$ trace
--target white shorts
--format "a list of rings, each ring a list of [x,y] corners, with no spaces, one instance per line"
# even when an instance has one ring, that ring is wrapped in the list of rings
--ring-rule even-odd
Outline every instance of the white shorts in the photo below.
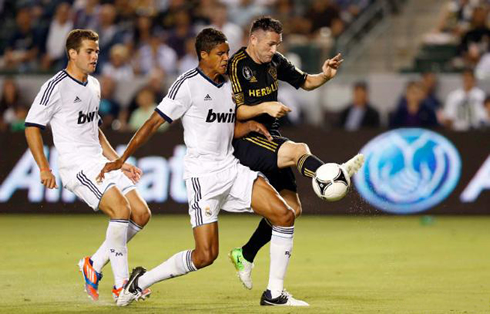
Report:
[[[96,182],[96,178],[104,166],[109,160],[104,157],[86,162],[82,165],[68,171],[60,171],[60,176],[65,188],[69,190],[75,194],[95,211],[97,211],[102,197],[107,190],[113,186],[116,186],[122,193],[124,195],[136,188],[132,181],[120,170],[110,172],[105,174],[104,180],[100,183]]]
[[[237,163],[237,164],[227,169],[214,174],[186,179],[186,184],[188,196],[190,221],[193,228],[203,225],[212,223],[217,221],[220,209],[230,212],[253,212],[251,205],[251,201],[253,185],[258,175],[264,176],[257,172],[251,170],[247,167]]]

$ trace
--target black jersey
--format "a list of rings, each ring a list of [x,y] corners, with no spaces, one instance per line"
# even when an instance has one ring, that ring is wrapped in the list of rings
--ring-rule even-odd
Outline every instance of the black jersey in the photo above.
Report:
[[[243,47],[234,54],[229,61],[228,72],[232,84],[233,96],[237,107],[241,105],[257,105],[263,102],[272,101],[277,101],[278,91],[278,80],[286,81],[297,89],[306,81],[307,74],[297,68],[286,58],[281,53],[276,53],[272,58],[271,62],[263,64],[256,64],[246,51],[246,47]],[[278,120],[267,114],[262,114],[252,119],[265,125],[271,134],[275,135],[279,135],[278,131],[279,125]]]

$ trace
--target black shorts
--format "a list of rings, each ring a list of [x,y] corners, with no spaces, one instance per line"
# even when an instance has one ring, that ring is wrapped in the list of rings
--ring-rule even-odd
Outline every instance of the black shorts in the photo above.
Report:
[[[243,138],[237,139],[233,141],[234,150],[234,154],[240,161],[240,163],[255,171],[260,171],[265,175],[273,187],[279,192],[285,189],[295,192],[297,192],[297,187],[295,177],[293,171],[290,167],[281,169],[277,167],[278,151],[281,145],[289,139],[282,137],[274,137],[272,141],[268,140],[260,134],[253,133],[248,136]]]

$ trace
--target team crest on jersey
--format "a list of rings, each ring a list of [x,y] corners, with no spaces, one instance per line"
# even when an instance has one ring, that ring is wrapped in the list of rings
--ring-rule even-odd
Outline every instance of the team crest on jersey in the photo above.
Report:
[[[277,70],[276,68],[271,66],[270,68],[269,66],[268,72],[274,80],[277,80]]]
[[[245,66],[244,68],[243,66],[242,73],[243,76],[246,80],[251,81],[253,79],[254,79],[256,83],[256,80],[251,69],[247,66]]]
[[[205,214],[208,218],[209,217],[212,215],[212,212],[209,206],[206,206],[205,209]]]

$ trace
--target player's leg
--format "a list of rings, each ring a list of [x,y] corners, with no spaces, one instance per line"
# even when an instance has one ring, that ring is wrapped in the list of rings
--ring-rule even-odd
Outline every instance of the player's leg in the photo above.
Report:
[[[128,226],[127,235],[127,242],[129,242],[137,233],[141,231],[148,222],[151,216],[150,210],[147,204],[136,189],[132,189],[124,195],[128,201],[131,209],[131,214]],[[109,259],[109,250],[105,241],[98,250],[92,255],[91,259],[93,262],[93,266],[96,271],[100,273],[103,267],[108,263]]]
[[[288,141],[280,146],[278,153],[277,164],[280,169],[296,166],[298,170],[303,176],[311,178],[314,176],[317,169],[325,163],[316,156],[312,154],[307,144],[303,143],[296,143],[292,141]],[[342,164],[345,168],[351,178],[362,166],[364,161],[363,155],[359,154]]]
[[[127,237],[129,221],[131,210],[129,203],[117,187],[112,186],[104,193],[99,204],[99,208],[107,215],[111,218],[108,226],[105,240],[109,254],[116,287],[122,286],[129,276],[128,271]]]
[[[218,223],[213,221],[213,223],[202,225],[197,227],[193,230],[195,241],[195,249],[180,252],[174,255],[158,266],[147,272],[144,268],[138,267],[134,269],[127,284],[121,293],[117,301],[117,306],[125,306],[138,299],[143,291],[158,282],[181,276],[201,268],[211,265],[218,256],[219,248]]]
[[[285,201],[275,189],[263,178],[259,177],[254,183],[252,195],[252,207],[256,213],[268,219],[272,225],[272,234],[270,246],[270,265],[269,280],[267,289],[263,294],[261,300],[261,305],[278,305],[301,306],[307,306],[307,303],[294,298],[284,290],[284,280],[292,252],[293,244],[294,226],[295,216],[294,211]]]

